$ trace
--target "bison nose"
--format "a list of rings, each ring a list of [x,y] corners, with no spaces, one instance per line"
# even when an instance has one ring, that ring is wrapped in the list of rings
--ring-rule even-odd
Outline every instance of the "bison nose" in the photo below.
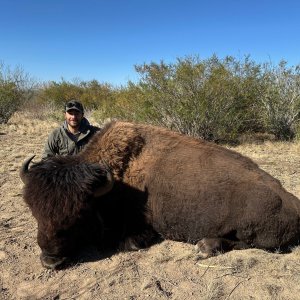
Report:
[[[60,257],[56,256],[48,255],[44,253],[41,253],[40,258],[41,262],[43,267],[50,269],[56,269],[60,268],[65,261],[66,261],[67,257]]]

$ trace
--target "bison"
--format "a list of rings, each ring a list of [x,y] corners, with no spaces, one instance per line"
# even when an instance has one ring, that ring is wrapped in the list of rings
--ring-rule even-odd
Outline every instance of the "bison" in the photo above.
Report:
[[[217,252],[253,247],[271,250],[280,249],[284,251],[299,243],[300,233],[300,201],[284,189],[278,180],[259,168],[252,160],[216,144],[193,138],[162,128],[149,125],[116,121],[108,124],[101,132],[97,133],[82,152],[75,156],[63,157],[58,156],[30,165],[31,158],[24,162],[20,172],[24,184],[23,197],[37,221],[38,227],[37,241],[41,249],[41,261],[43,266],[49,268],[59,268],[82,244],[94,243],[105,249],[113,248],[131,250],[147,247],[161,239],[167,239],[195,243],[200,256],[209,257]]]

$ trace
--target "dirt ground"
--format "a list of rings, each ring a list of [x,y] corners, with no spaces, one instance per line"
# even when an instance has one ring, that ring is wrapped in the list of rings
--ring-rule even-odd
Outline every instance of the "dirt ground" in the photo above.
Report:
[[[138,299],[294,299],[300,299],[300,247],[296,247],[290,254],[271,253],[256,249],[234,251],[208,259],[200,260],[194,250],[193,245],[170,241],[165,241],[143,251],[122,253],[116,253],[103,259],[95,249],[89,249],[83,254],[81,262],[65,270],[55,271],[44,269],[41,265],[39,259],[40,250],[36,242],[36,223],[22,199],[22,183],[18,177],[19,168],[25,158],[37,153],[36,161],[40,158],[44,142],[48,133],[56,124],[15,116],[8,125],[0,125],[0,299],[110,299],[114,300],[121,299],[133,300]],[[235,150],[249,156],[268,172],[280,180],[286,189],[300,198],[300,144],[276,143],[267,142],[259,145],[250,144],[237,147]]]

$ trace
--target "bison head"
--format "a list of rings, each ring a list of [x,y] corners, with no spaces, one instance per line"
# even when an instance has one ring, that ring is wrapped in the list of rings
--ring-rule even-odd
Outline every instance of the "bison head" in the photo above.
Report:
[[[83,244],[89,241],[101,238],[101,232],[103,229],[101,218],[95,213],[94,206],[94,199],[103,195],[110,191],[113,185],[113,179],[111,173],[105,165],[80,162],[79,158],[75,157],[54,157],[34,164],[29,169],[29,165],[33,157],[24,162],[20,172],[20,176],[24,183],[23,196],[38,224],[38,233],[37,237],[38,243],[42,251],[41,256],[41,261],[43,266],[52,269],[60,267],[66,260],[71,255]]]

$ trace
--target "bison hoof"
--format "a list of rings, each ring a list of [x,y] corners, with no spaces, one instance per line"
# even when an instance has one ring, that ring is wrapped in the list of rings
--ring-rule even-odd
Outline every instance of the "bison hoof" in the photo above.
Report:
[[[195,245],[195,249],[200,257],[204,259],[215,255],[222,250],[222,243],[220,239],[214,238],[204,238],[201,240]]]
[[[137,251],[141,249],[134,239],[129,237],[129,238],[126,239],[123,244],[120,248],[124,250],[125,251]]]

